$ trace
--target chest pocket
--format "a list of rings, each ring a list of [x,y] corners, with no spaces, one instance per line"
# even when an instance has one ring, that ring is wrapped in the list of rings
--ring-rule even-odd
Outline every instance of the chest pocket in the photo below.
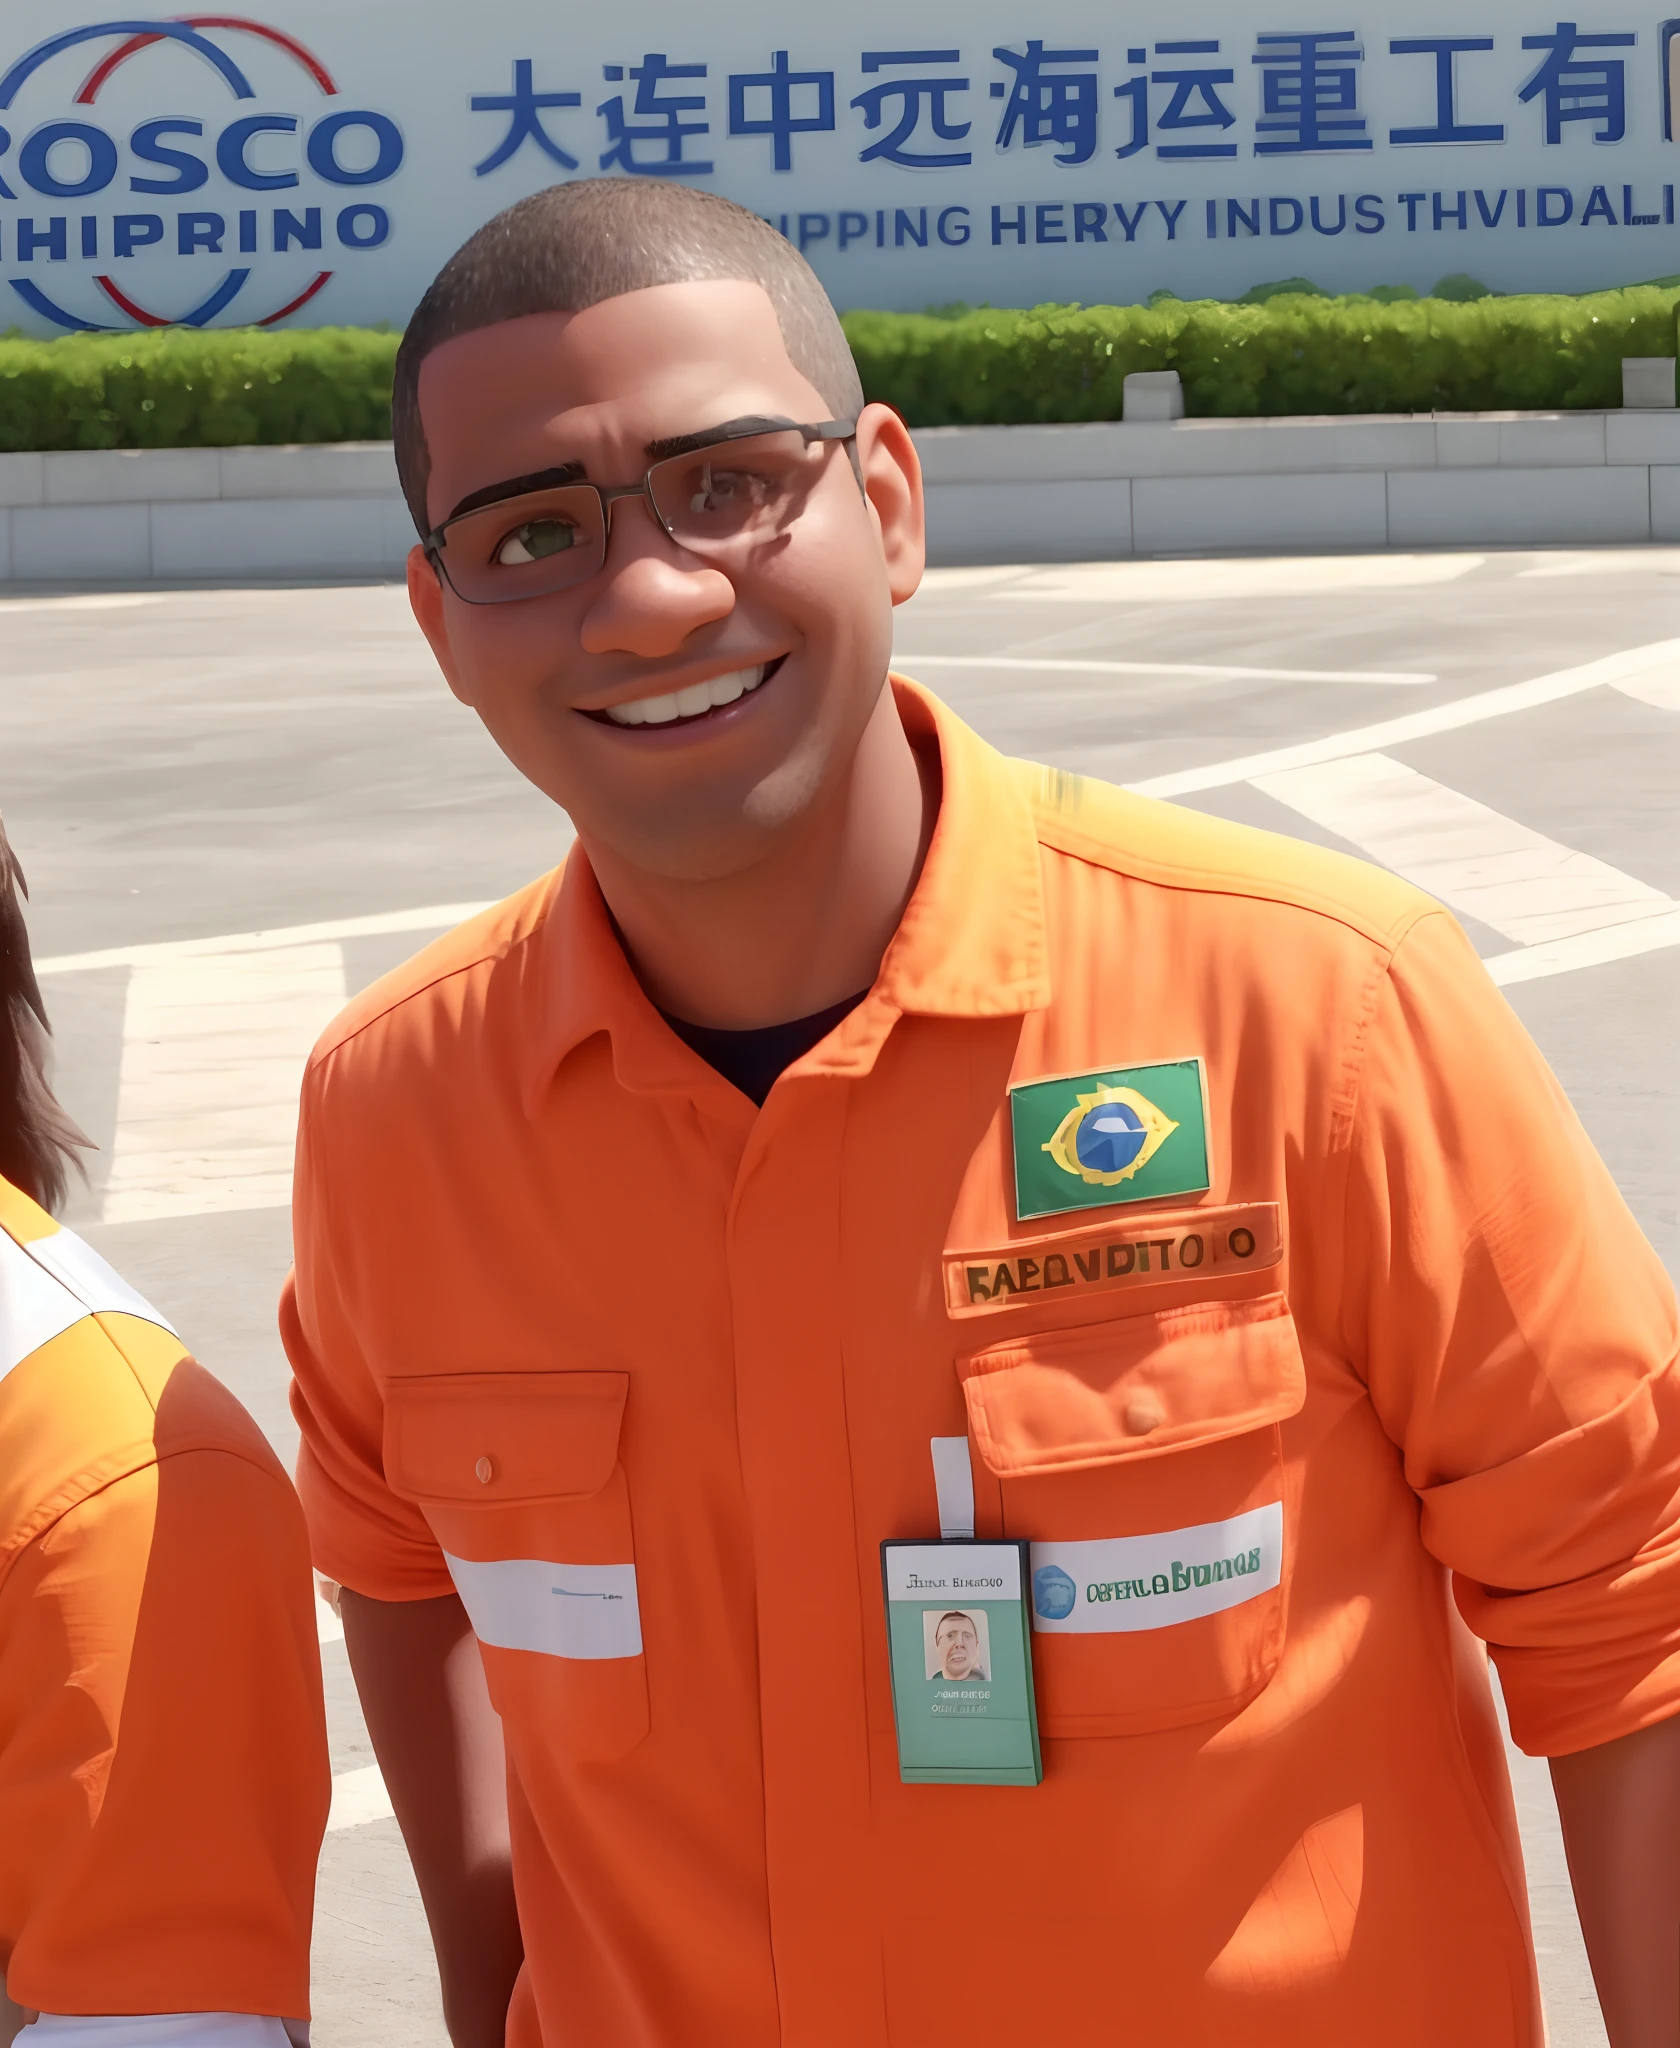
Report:
[[[1281,1294],[1244,1301],[1204,1303],[1014,1339],[983,1350],[960,1364],[972,1439],[985,1466],[1000,1481],[1004,1534],[1031,1542],[1034,1652],[1041,1725],[1049,1736],[1121,1736],[1234,1714],[1269,1682],[1282,1651],[1295,1534],[1285,1512],[1280,1424],[1305,1401],[1305,1369],[1288,1304]]]
[[[582,1762],[625,1756],[648,1734],[648,1701],[628,1487],[619,1448],[629,1375],[615,1372],[521,1372],[430,1376],[394,1381],[387,1388],[383,1458],[392,1490],[419,1505],[439,1542],[482,1649],[489,1690],[516,1754],[522,1737],[557,1746]]]

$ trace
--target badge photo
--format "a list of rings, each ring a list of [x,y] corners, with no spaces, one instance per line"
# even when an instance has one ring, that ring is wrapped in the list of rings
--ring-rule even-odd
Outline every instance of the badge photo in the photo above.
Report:
[[[1010,1092],[1017,1217],[1021,1221],[1076,1210],[1206,1192],[1211,1186],[1205,1069],[1200,1057],[1122,1069],[1100,1070],[1015,1085]]]

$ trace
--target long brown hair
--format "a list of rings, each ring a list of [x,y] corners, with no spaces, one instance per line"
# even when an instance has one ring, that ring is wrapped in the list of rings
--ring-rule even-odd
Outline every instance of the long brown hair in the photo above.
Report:
[[[46,1078],[49,1026],[31,958],[21,906],[28,889],[0,822],[0,1174],[49,1210],[58,1208],[66,1192],[70,1165],[79,1167],[78,1150],[91,1145],[54,1098]]]

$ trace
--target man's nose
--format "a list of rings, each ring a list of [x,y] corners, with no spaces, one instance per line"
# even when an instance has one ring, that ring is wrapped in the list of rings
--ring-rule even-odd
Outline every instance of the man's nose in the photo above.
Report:
[[[676,653],[693,631],[728,616],[734,607],[735,591],[727,576],[684,551],[665,534],[645,502],[626,498],[615,503],[608,537],[607,558],[579,628],[580,645],[591,655],[619,652],[650,658]]]

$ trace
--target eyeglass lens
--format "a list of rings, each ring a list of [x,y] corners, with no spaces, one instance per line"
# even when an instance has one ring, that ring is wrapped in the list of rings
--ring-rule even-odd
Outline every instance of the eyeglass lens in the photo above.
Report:
[[[664,460],[649,470],[648,490],[659,517],[680,546],[709,559],[738,554],[775,538],[799,512],[823,464],[824,447],[807,445],[799,432],[784,431],[728,442]],[[469,602],[495,602],[550,594],[588,580],[604,565],[606,539],[601,498],[593,486],[568,484],[502,501],[451,520],[443,533],[442,562],[452,587]]]

